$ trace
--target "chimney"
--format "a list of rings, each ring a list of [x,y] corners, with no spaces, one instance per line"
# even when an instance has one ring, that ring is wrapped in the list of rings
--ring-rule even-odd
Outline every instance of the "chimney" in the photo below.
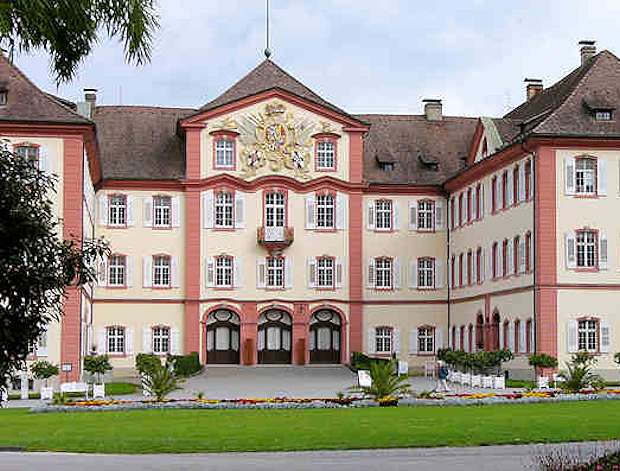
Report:
[[[531,100],[536,95],[543,91],[543,84],[541,79],[525,78],[524,81],[526,84],[526,97],[527,101]]]
[[[423,99],[424,107],[424,112],[425,116],[428,121],[441,121],[443,116],[442,115],[442,103],[441,99]]]
[[[78,102],[77,105],[77,112],[88,119],[92,119],[93,118],[96,105],[96,97],[97,89],[91,88],[84,88],[84,101]]]
[[[596,54],[596,47],[595,45],[596,41],[590,40],[583,40],[578,43],[580,47],[581,63],[582,66],[591,58]]]

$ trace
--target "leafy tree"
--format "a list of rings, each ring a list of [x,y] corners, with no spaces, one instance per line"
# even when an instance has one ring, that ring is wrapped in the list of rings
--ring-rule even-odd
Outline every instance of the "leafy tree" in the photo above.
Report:
[[[96,281],[96,262],[109,251],[103,242],[88,240],[61,240],[57,234],[63,234],[59,222],[54,215],[52,199],[56,178],[41,172],[25,159],[9,151],[6,143],[0,143],[0,274],[0,377],[0,388],[5,386],[11,373],[22,368],[30,349],[45,331],[48,324],[60,319],[67,288],[71,286],[82,286]]]
[[[97,383],[101,383],[102,379],[102,375],[113,369],[110,363],[107,355],[90,355],[85,357],[84,358],[84,370],[90,374],[97,376]]]
[[[160,24],[155,9],[155,0],[13,0],[0,2],[0,43],[12,50],[16,49],[25,52],[42,49],[51,54],[51,68],[56,77],[57,83],[70,80],[75,74],[78,66],[96,45],[102,32],[109,37],[118,37],[124,44],[126,61],[144,65],[151,57],[153,34]]]
[[[31,365],[30,369],[32,372],[35,379],[41,380],[45,380],[45,385],[47,388],[49,378],[59,375],[59,370],[58,366],[52,364],[46,361],[37,361]]]

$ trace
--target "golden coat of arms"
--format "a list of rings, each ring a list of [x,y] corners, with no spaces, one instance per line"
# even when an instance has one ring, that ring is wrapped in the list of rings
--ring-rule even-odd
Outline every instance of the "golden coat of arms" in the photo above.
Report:
[[[243,145],[241,153],[241,170],[245,177],[255,177],[259,169],[267,166],[272,172],[280,172],[284,170],[292,171],[296,177],[304,179],[309,178],[309,166],[312,156],[312,136],[315,125],[310,119],[296,119],[292,112],[287,112],[285,106],[279,103],[271,103],[266,105],[262,113],[244,116],[239,120],[240,140]]]

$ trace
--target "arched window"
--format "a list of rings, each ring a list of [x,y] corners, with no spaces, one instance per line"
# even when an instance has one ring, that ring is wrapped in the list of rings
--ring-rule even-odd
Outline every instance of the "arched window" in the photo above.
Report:
[[[492,330],[491,335],[490,350],[500,350],[499,340],[500,316],[497,310],[493,315],[491,327]]]
[[[485,334],[484,323],[484,319],[482,313],[479,313],[476,320],[476,350],[484,350],[485,340],[484,336]]]

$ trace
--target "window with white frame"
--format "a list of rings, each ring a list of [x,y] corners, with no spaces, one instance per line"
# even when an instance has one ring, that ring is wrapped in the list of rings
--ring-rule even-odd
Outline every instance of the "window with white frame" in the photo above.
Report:
[[[157,326],[152,328],[152,347],[153,353],[158,354],[166,354],[170,352],[170,328],[162,326]]]
[[[393,285],[393,260],[389,258],[376,258],[375,261],[375,274],[376,280],[375,287],[381,289],[391,289]]]
[[[215,164],[216,168],[230,168],[234,167],[234,141],[229,138],[218,138],[215,143]]]
[[[434,353],[434,339],[435,335],[433,327],[419,327],[418,330],[418,353]]]
[[[612,120],[612,111],[610,110],[595,110],[594,112],[594,116],[595,120],[600,121],[608,121]]]
[[[330,257],[319,257],[317,260],[317,287],[322,288],[328,288],[326,289],[334,288],[335,284],[335,260]]]
[[[597,239],[598,235],[596,231],[582,230],[576,232],[576,263],[578,268],[597,268]]]
[[[583,194],[592,195],[596,193],[597,173],[597,164],[596,159],[590,158],[575,158],[575,192],[578,194]]]
[[[284,288],[285,280],[285,261],[283,257],[268,257],[266,260],[267,271],[266,286],[269,288]]]
[[[317,170],[331,170],[335,169],[336,165],[336,151],[334,142],[330,140],[319,140],[317,143]]]
[[[35,167],[38,167],[39,163],[39,148],[36,146],[22,145],[15,148],[15,153],[21,157],[25,159]]]
[[[124,286],[126,283],[126,256],[122,255],[113,255],[109,257],[108,264],[108,286]]]
[[[163,255],[153,256],[153,287],[169,287],[171,284],[171,268],[170,257]]]
[[[232,192],[222,191],[216,193],[215,202],[215,227],[222,228],[230,228],[234,227],[234,196]]]
[[[580,351],[595,352],[598,350],[598,342],[599,324],[597,320],[591,319],[587,320],[578,320],[578,348]]]
[[[285,196],[283,192],[270,192],[265,195],[265,225],[268,227],[284,227],[285,223]]]
[[[153,196],[154,227],[171,227],[172,219],[171,215],[172,211],[172,201],[171,197],[167,196]]]
[[[377,230],[392,230],[393,212],[393,206],[391,200],[376,200],[375,205],[376,221],[375,226]]]
[[[377,327],[375,330],[375,351],[378,353],[392,353],[392,329],[388,327]]]
[[[215,286],[221,288],[231,288],[233,285],[233,257],[227,256],[220,256],[215,258]]]
[[[435,272],[435,260],[432,258],[418,258],[418,266],[417,275],[418,277],[417,284],[419,288],[423,288],[430,289],[434,288]]]
[[[123,195],[112,195],[109,197],[108,214],[109,225],[114,226],[122,226],[126,225],[127,221],[127,198]]]
[[[335,197],[331,194],[323,194],[321,195],[317,195],[316,200],[316,227],[324,229],[333,229],[335,226]]]
[[[435,205],[434,201],[430,200],[422,200],[418,202],[417,217],[417,224],[418,230],[423,231],[432,231],[434,228],[434,223]]]
[[[107,327],[107,352],[114,354],[121,354],[125,353],[125,328],[118,326]]]

